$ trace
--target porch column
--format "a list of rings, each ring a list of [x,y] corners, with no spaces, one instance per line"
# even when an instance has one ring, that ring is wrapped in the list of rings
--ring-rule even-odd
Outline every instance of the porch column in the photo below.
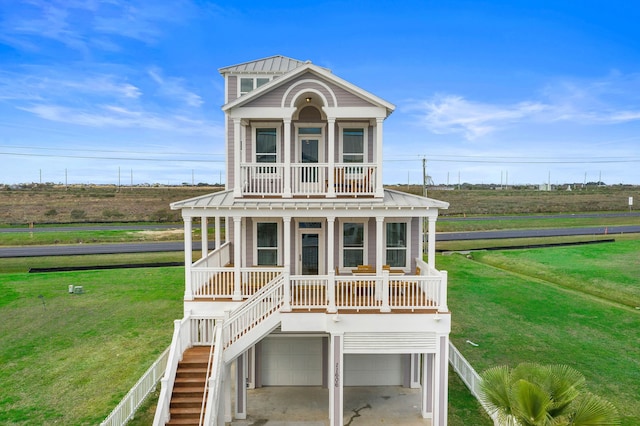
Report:
[[[330,313],[336,313],[335,288],[335,247],[335,216],[327,216],[327,250],[326,259],[328,276],[327,289],[328,304],[327,311]]]
[[[217,249],[222,245],[221,240],[221,231],[220,227],[221,225],[220,216],[216,216],[214,222],[214,228],[215,226],[214,232],[215,244],[214,248]]]
[[[234,228],[234,239],[233,243],[234,247],[234,257],[233,261],[234,269],[234,287],[233,300],[242,300],[241,283],[241,224],[242,218],[237,216],[233,216]]]
[[[424,260],[424,256],[425,252],[424,252],[425,230],[425,218],[420,217],[418,221],[419,223],[419,231],[418,252],[420,260]]]
[[[416,389],[420,388],[420,354],[410,354],[410,369],[409,388]]]
[[[327,193],[327,197],[330,198],[336,197],[335,190],[335,117],[327,117],[328,125],[327,135],[328,151],[328,167],[327,186],[328,184]]]
[[[427,255],[428,261],[429,266],[433,269],[435,269],[435,255],[436,233],[436,221],[437,217],[429,216],[428,219],[428,251]]]
[[[382,271],[384,263],[385,256],[384,255],[384,217],[376,217],[376,271],[377,275],[382,276]]]
[[[242,148],[241,133],[241,119],[237,118],[233,118],[234,130],[234,156],[233,160],[234,172],[234,197],[238,198],[242,196],[242,187],[243,185],[241,173]]]
[[[246,419],[247,413],[246,401],[247,397],[247,379],[246,375],[247,357],[247,353],[245,352],[236,359],[236,391],[235,418],[241,420]]]
[[[192,285],[191,273],[192,257],[192,218],[183,216],[184,226],[184,240],[185,262],[185,300],[193,300]]]
[[[422,381],[421,404],[421,414],[423,418],[433,418],[433,412],[434,370],[434,365],[435,355],[431,353],[421,355],[423,360]]]
[[[284,167],[284,185],[283,198],[292,198],[292,189],[291,185],[292,179],[291,174],[293,169],[291,167],[291,151],[293,147],[291,131],[291,118],[284,118]]]
[[[343,334],[332,334],[330,338],[329,357],[331,379],[329,382],[329,414],[330,426],[343,426],[343,378],[344,374],[343,369]]]
[[[205,258],[208,254],[208,220],[206,216],[202,216],[201,219],[201,258]]]
[[[433,408],[432,426],[447,426],[448,382],[448,336],[442,335],[438,337],[438,343],[435,356],[434,367]]]
[[[286,215],[283,219],[284,228],[283,237],[283,251],[284,283],[284,304],[280,311],[287,312],[291,311],[291,286],[290,282],[291,266],[291,222],[292,218]]]
[[[382,178],[383,166],[383,124],[384,118],[376,118],[376,134],[375,142],[376,150],[376,157],[375,159],[377,167],[376,176],[376,190],[375,197],[383,197],[384,195]]]

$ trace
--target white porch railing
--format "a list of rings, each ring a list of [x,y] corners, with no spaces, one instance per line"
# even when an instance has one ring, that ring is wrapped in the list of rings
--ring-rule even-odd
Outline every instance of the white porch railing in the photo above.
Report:
[[[221,246],[207,255],[207,256],[198,260],[192,264],[192,268],[197,268],[218,267],[227,265],[230,263],[231,255],[231,242],[226,242]]]
[[[228,298],[233,297],[235,290],[235,269],[231,267],[218,266],[220,267],[191,267],[191,278],[192,293],[194,298]],[[245,267],[240,269],[241,280],[240,281],[240,292],[243,298],[249,297],[270,281],[283,272],[284,268],[280,267]]]
[[[332,170],[327,163],[292,163],[288,165],[281,163],[244,163],[240,165],[241,179],[241,189],[243,195],[267,196],[281,196],[289,189],[292,195],[323,195],[329,192],[329,177],[333,174],[333,189],[336,195],[375,195],[378,176],[378,165],[374,163],[336,163]],[[291,188],[284,188],[285,174],[289,174],[291,184]]]
[[[237,341],[244,335],[273,313],[277,312],[285,303],[285,280],[283,275],[279,275],[276,279],[256,292],[237,309],[224,321],[223,330],[224,348],[227,348]]]
[[[321,195],[326,194],[327,190],[328,174],[328,164],[316,163],[293,163],[290,168],[292,175],[292,191],[293,195]]]
[[[171,349],[167,348],[131,389],[100,425],[101,426],[123,426],[132,418],[139,407],[148,395],[155,389],[158,382],[166,368],[169,353]]]
[[[245,195],[256,195],[260,196],[267,195],[282,195],[284,188],[284,178],[285,168],[284,164],[268,163],[246,163],[241,165],[241,175],[242,193]]]
[[[185,350],[193,346],[200,345],[211,345],[214,337],[213,334],[215,322],[214,318],[209,318],[185,316],[182,320],[176,320],[174,323],[174,331],[167,361],[165,372],[161,382],[161,389],[159,397],[158,404],[153,423],[154,426],[159,426],[163,425],[168,421],[170,416],[169,409],[170,401],[173,390],[178,364]]]

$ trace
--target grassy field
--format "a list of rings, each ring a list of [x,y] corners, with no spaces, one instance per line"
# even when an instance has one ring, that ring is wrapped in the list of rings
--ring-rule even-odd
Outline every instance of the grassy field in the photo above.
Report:
[[[453,314],[452,341],[478,371],[500,364],[514,365],[527,361],[570,364],[584,374],[592,391],[608,399],[617,406],[623,417],[623,425],[637,425],[640,418],[640,403],[638,399],[638,384],[640,380],[640,311],[628,305],[634,305],[640,286],[637,269],[639,242],[631,240],[611,244],[497,252],[473,253],[469,256],[459,255],[438,256],[438,269],[449,270],[449,306]],[[466,341],[476,343],[477,348]]]
[[[14,225],[74,223],[111,222],[180,222],[180,213],[169,209],[169,203],[221,190],[221,187],[182,186],[178,187],[127,187],[80,185],[72,186],[32,185],[19,188],[1,187],[0,194],[0,223]],[[436,189],[428,191],[428,197],[450,202],[450,208],[442,213],[447,216],[558,213],[605,211],[628,211],[628,196],[640,201],[640,186],[619,186],[591,187],[572,191],[558,190],[545,192],[529,188],[513,188],[500,190],[465,186],[461,189],[451,190]],[[422,194],[422,188],[418,186],[399,185],[386,187],[411,193]]]
[[[95,425],[102,421],[147,368],[170,343],[174,319],[182,317],[183,268],[155,268],[39,274],[0,274],[0,382],[3,388],[0,398],[0,423],[16,425],[52,424],[75,425]],[[86,293],[79,295],[68,294],[68,284],[82,285]]]

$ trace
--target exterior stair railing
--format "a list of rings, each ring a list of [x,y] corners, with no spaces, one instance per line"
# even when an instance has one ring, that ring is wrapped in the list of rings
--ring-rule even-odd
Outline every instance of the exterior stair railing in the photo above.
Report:
[[[222,335],[223,326],[219,323],[216,327],[214,341],[211,348],[209,359],[202,405],[200,421],[199,425],[214,425],[224,418],[224,416],[220,416],[222,400],[221,396],[223,369],[223,358],[222,354],[223,350]]]

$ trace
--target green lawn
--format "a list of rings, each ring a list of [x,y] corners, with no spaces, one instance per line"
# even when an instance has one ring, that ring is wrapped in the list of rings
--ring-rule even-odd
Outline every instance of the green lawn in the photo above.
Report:
[[[452,341],[479,372],[494,365],[506,364],[512,366],[525,361],[568,364],[583,372],[592,391],[608,399],[617,406],[623,417],[623,425],[637,425],[640,417],[640,403],[638,399],[638,384],[640,380],[640,311],[611,301],[620,299],[620,294],[633,293],[640,285],[637,272],[634,279],[615,287],[616,278],[611,279],[606,299],[583,293],[580,288],[562,287],[561,283],[585,281],[585,288],[593,289],[599,286],[598,279],[590,276],[626,276],[637,263],[638,241],[623,241],[608,247],[599,245],[491,253],[473,253],[470,259],[462,255],[438,256],[438,269],[449,271],[449,307],[453,314]],[[535,263],[541,268],[551,270],[552,281],[528,276]],[[509,259],[509,271],[481,262],[497,259]],[[635,261],[632,267],[618,259],[626,257],[627,261]],[[479,345],[473,347],[467,340]]]
[[[148,367],[170,343],[174,319],[182,317],[183,268],[144,268],[136,269],[38,274],[0,274],[0,382],[3,388],[0,397],[0,418],[3,424],[22,425],[44,424],[95,425],[104,419]],[[83,285],[85,293],[78,295],[68,294],[68,284]]]
[[[628,225],[640,225],[640,216],[605,217],[583,218],[577,218],[567,217],[557,218],[546,215],[541,215],[534,217],[527,215],[526,218],[518,218],[518,216],[497,219],[476,217],[461,221],[455,220],[437,220],[437,232],[461,232],[495,230],[522,229],[542,229],[588,227],[602,227]]]

